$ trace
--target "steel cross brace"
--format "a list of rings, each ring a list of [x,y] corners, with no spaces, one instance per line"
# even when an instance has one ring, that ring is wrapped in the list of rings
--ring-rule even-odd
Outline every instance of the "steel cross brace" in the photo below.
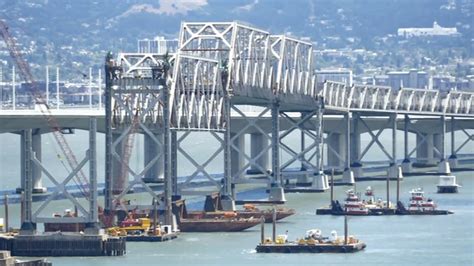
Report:
[[[182,148],[181,143],[191,132],[187,130],[177,141],[177,149],[196,169],[191,175],[187,177],[184,183],[179,187],[180,193],[182,189],[187,187],[192,180],[200,173],[201,173],[213,183],[220,190],[221,184],[217,181],[207,172],[206,168],[223,150],[223,141],[221,137],[216,133],[211,131],[210,133],[221,143],[220,147],[201,165],[191,156]]]
[[[457,154],[465,145],[471,141],[474,141],[474,134],[472,134],[472,135],[468,133],[465,129],[462,129],[462,130],[467,137],[467,139],[457,148],[453,154]]]
[[[117,140],[113,143],[113,147],[112,151],[114,159],[123,164],[127,172],[131,174],[133,178],[127,187],[118,195],[114,196],[114,200],[125,210],[128,209],[122,204],[121,200],[135,185],[140,184],[154,199],[157,195],[142,179],[145,173],[161,158],[163,154],[162,152],[159,153],[150,161],[148,163],[141,172],[137,174],[136,172],[132,170],[128,162],[124,162],[120,156],[116,151],[116,147],[130,134],[135,134],[134,132],[130,132],[132,129],[132,124],[125,129]],[[141,111],[138,118],[137,117],[139,126],[158,146],[163,148],[163,143],[158,139],[154,135],[148,127],[142,123],[144,117],[151,109],[155,107],[160,98],[158,97],[153,99],[151,103],[146,108]],[[124,105],[123,101],[117,100],[118,103],[122,108],[130,117],[134,117],[133,112],[129,106]],[[113,97],[115,98],[115,94]]]
[[[285,169],[298,159],[303,165],[309,169],[313,169],[317,168],[307,160],[305,158],[305,154],[312,150],[318,145],[317,140],[318,139],[316,135],[308,130],[305,129],[304,124],[309,121],[310,121],[313,116],[317,113],[317,111],[313,111],[304,115],[304,116],[301,120],[297,121],[289,116],[285,112],[280,114],[289,121],[293,125],[288,129],[284,133],[280,135],[280,144],[283,149],[293,157],[283,164],[282,163],[281,170]],[[315,141],[307,147],[306,147],[299,152],[294,151],[293,149],[284,143],[283,144],[283,139],[296,129],[300,129],[303,134],[307,135]]]
[[[369,150],[374,143],[376,143],[381,149],[390,161],[393,160],[392,156],[389,154],[382,144],[378,139],[380,135],[390,124],[393,118],[389,118],[382,128],[378,130],[376,134],[373,133],[371,129],[367,124],[362,118],[363,117],[359,117],[359,119],[367,130],[371,137],[372,138],[370,142],[361,154],[359,158],[360,162]]]
[[[89,154],[90,150],[87,150],[85,157],[60,184],[53,176],[41,163],[36,157],[35,153],[30,149],[31,159],[34,163],[36,165],[41,168],[42,172],[48,177],[55,186],[55,191],[47,197],[45,201],[41,203],[40,207],[33,213],[32,218],[32,222],[36,222],[39,217],[38,216],[41,212],[51,201],[55,199],[55,197],[61,193],[73,203],[79,210],[84,216],[89,217],[89,212],[68,192],[66,188],[67,183],[80,171],[89,160],[90,158]]]
[[[230,142],[233,149],[242,154],[247,161],[247,162],[234,176],[233,174],[232,178],[235,182],[241,174],[246,171],[246,169],[252,166],[256,167],[260,172],[265,174],[265,178],[266,178],[270,181],[272,178],[271,174],[267,172],[267,169],[265,169],[256,163],[258,159],[271,149],[271,144],[267,145],[264,149],[260,151],[258,155],[254,158],[253,158],[243,151],[234,145],[234,141],[238,138],[243,134],[245,134],[246,130],[252,127],[257,130],[271,142],[271,137],[255,123],[260,119],[267,113],[271,110],[269,107],[266,108],[259,113],[257,117],[253,118],[250,118],[243,113],[238,107],[232,106],[232,109],[238,113],[242,117],[246,120],[247,124],[238,132],[232,137]]]

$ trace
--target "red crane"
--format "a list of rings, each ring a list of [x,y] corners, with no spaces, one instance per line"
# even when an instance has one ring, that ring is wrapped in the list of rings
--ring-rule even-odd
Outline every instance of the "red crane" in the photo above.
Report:
[[[52,130],[52,132],[56,141],[68,163],[71,169],[75,169],[78,164],[77,160],[65,138],[61,132],[59,123],[52,114],[47,102],[45,100],[44,94],[40,91],[36,82],[32,74],[28,64],[20,52],[16,44],[14,38],[9,34],[8,27],[4,21],[0,19],[0,32],[5,42],[11,57],[14,61],[19,71],[19,73],[23,80],[30,85],[30,93],[34,102],[39,108],[44,118]],[[89,198],[88,189],[88,180],[81,169],[76,176],[74,181],[86,198]]]

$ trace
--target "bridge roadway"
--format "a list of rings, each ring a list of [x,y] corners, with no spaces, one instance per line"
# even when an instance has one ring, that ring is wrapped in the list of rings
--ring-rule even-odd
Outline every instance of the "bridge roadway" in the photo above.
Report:
[[[29,109],[5,110],[0,110],[0,133],[16,133],[26,129],[34,129],[42,134],[50,132],[51,128],[46,122],[43,115],[40,111]],[[51,113],[58,122],[61,127],[66,128],[88,130],[90,117],[95,117],[97,120],[97,131],[105,134],[105,111],[96,109],[67,107],[59,110],[52,109]],[[231,125],[232,132],[237,132],[245,126],[248,120],[255,120],[255,124],[264,131],[268,133],[271,131],[271,115],[267,113],[259,117],[260,112],[255,110],[261,110],[262,108],[251,106],[246,106],[243,112],[246,118],[239,115],[235,112],[231,113],[232,120]],[[433,115],[414,115],[410,118],[416,122],[416,128],[409,128],[409,132],[429,132],[439,125],[439,118],[433,117]],[[344,129],[340,125],[344,118],[341,114],[335,114],[333,111],[332,114],[325,115],[323,121],[325,133],[344,133]],[[379,113],[374,116],[369,116],[365,119],[373,132],[386,127],[386,117]],[[474,117],[461,117],[456,119],[456,126],[455,130],[466,129],[474,129]],[[281,131],[289,129],[293,125],[286,119],[281,119],[280,126]],[[403,131],[404,123],[404,115],[397,115],[397,128]],[[301,114],[294,112],[288,114],[291,118],[297,121],[301,119]],[[248,134],[260,132],[254,127],[250,127],[244,132]],[[363,133],[368,132],[368,128],[361,128],[358,132]],[[306,128],[314,130],[309,122]],[[448,128],[450,132],[449,120],[447,117]],[[366,110],[365,114],[369,115]]]

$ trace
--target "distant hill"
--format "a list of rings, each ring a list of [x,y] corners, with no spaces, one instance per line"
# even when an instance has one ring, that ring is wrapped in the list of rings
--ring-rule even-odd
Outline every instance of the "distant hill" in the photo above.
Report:
[[[58,63],[66,66],[76,60],[76,66],[87,65],[101,65],[105,51],[136,50],[136,42],[138,38],[150,38],[157,35],[178,36],[180,21],[224,21],[241,20],[275,33],[289,33],[293,35],[309,37],[316,42],[316,48],[370,47],[374,37],[395,34],[398,27],[430,27],[435,20],[444,27],[458,27],[464,41],[472,39],[473,0],[287,0],[121,0],[17,0],[0,2],[0,17],[6,20],[12,32],[18,39],[25,51],[29,49],[29,61],[35,63]],[[5,60],[6,53],[1,53],[0,58]],[[336,44],[327,40],[341,40]]]

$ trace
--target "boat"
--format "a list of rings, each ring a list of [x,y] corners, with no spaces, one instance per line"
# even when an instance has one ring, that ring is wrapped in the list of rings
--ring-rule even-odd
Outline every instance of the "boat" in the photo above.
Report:
[[[273,224],[273,231],[272,238],[265,238],[264,231],[264,224],[262,219],[261,228],[261,241],[256,248],[256,252],[261,253],[351,253],[360,251],[366,248],[366,244],[354,237],[348,235],[347,224],[347,215],[344,220],[344,237],[338,237],[337,232],[332,230],[330,237],[324,237],[320,229],[314,229],[308,230],[303,238],[292,241],[288,241],[288,231],[283,235],[276,236],[275,222]]]
[[[126,241],[145,242],[161,242],[169,240],[176,238],[178,233],[171,230],[171,226],[167,225],[160,225],[151,222],[150,218],[135,218],[131,212],[128,217],[120,223],[120,226],[116,226],[107,228],[108,235],[115,236],[119,236],[126,237]]]
[[[279,208],[262,210],[256,207],[254,204],[247,203],[243,205],[243,210],[238,210],[234,211],[235,215],[235,218],[255,218],[257,219],[264,218],[266,223],[271,223],[273,220],[273,210],[277,211],[276,212],[276,220],[280,220],[292,215],[296,213],[294,209],[287,208],[281,207]],[[222,206],[220,200],[220,193],[213,193],[206,196],[206,198],[203,211],[188,211],[187,213],[188,217],[194,216],[197,217],[211,219],[220,218],[226,215],[229,215],[229,212],[223,211]]]
[[[437,210],[437,206],[433,200],[429,198],[427,200],[424,196],[424,192],[421,188],[411,189],[410,194],[411,194],[407,210],[400,201],[398,203],[397,210],[397,214],[404,215],[441,215],[452,214],[453,212],[446,210]]]
[[[185,202],[184,198],[173,202],[173,212],[177,218],[178,227],[181,232],[231,232],[242,231],[252,227],[260,223],[260,218],[253,218],[255,217],[246,218],[238,217],[237,212],[223,212],[221,215],[211,218],[206,217],[206,212],[196,213],[187,213]]]
[[[359,198],[357,194],[355,193],[353,189],[349,189],[346,193],[346,198],[344,204],[344,212],[349,215],[367,215],[369,212],[369,210],[365,205]]]
[[[445,176],[447,175],[441,175],[439,179],[439,183],[437,186],[437,192],[440,193],[458,193],[458,188],[461,187],[461,186],[456,183],[456,177],[451,175]]]

